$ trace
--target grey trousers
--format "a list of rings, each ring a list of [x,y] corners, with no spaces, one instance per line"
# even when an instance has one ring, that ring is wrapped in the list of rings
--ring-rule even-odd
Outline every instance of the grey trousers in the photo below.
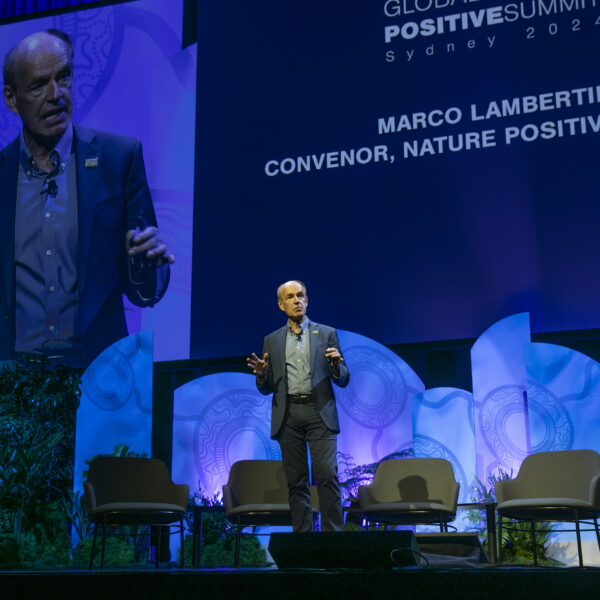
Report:
[[[286,475],[289,493],[289,500],[292,516],[293,532],[310,532],[314,529],[311,497],[309,489],[310,481],[307,447],[310,451],[312,473],[318,490],[321,520],[321,530],[326,531],[342,531],[344,527],[338,479],[337,452],[337,435],[327,428],[313,404],[290,404],[282,430],[278,440],[281,450],[284,469]]]

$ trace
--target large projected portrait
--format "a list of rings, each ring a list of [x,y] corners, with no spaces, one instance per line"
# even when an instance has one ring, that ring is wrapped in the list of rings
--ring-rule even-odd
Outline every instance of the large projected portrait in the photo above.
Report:
[[[165,10],[162,2],[142,1],[3,26],[0,53],[4,57],[3,84],[5,106],[0,113],[0,175],[4,218],[1,225],[0,360],[22,352],[55,356],[76,366],[87,366],[100,352],[130,332],[154,330],[155,359],[188,358],[190,226],[185,226],[191,217],[193,137],[187,132],[193,129],[195,68],[192,50],[181,50],[182,3]],[[161,89],[169,88],[168,107]]]

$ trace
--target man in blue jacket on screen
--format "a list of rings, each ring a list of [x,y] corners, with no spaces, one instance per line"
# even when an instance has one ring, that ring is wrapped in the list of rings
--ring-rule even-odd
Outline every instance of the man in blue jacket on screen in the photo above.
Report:
[[[305,284],[296,279],[280,285],[277,291],[278,306],[287,316],[287,325],[265,337],[262,357],[252,354],[247,360],[248,365],[256,375],[258,390],[264,394],[272,394],[271,437],[279,442],[288,486],[293,530],[297,532],[313,532],[313,515],[311,498],[307,446],[310,450],[312,473],[317,485],[322,531],[338,531],[344,528],[337,468],[337,438],[339,423],[332,382],[343,388],[348,384],[350,376],[341,353],[336,329],[310,321],[306,314],[308,299]]]
[[[8,108],[22,119],[23,127],[18,137],[0,152],[0,204],[3,217],[0,221],[0,360],[5,360],[20,352],[60,357],[64,362],[85,367],[104,349],[127,333],[122,293],[138,306],[153,306],[165,293],[169,278],[169,266],[174,260],[160,237],[146,176],[140,142],[123,136],[87,129],[72,123],[73,44],[65,33],[55,30],[33,33],[20,41],[7,55],[4,62],[4,97]]]

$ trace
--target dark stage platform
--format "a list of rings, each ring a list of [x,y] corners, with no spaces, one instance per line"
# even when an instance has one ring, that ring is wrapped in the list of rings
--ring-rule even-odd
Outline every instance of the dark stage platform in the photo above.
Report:
[[[334,570],[300,569],[182,570],[172,569],[92,572],[84,571],[44,572],[8,571],[0,572],[0,598],[7,600],[118,599],[153,600],[198,598],[216,600],[259,599],[263,600],[391,598],[457,600],[478,599],[529,599],[559,600],[600,597],[600,568],[573,568],[518,568],[481,566],[477,568],[461,569],[406,567],[382,570],[340,569]]]

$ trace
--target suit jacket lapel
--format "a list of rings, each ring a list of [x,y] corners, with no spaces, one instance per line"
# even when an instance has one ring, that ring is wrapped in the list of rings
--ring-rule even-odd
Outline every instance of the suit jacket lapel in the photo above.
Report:
[[[311,373],[316,372],[314,367],[315,363],[317,342],[319,341],[319,337],[320,333],[319,328],[317,323],[308,322],[307,332],[309,337],[310,357]]]
[[[0,221],[0,256],[2,257],[0,275],[0,297],[7,303],[12,313],[14,306],[14,238],[18,169],[19,147],[19,138],[17,138],[0,153],[0,180],[2,184],[2,217]]]
[[[286,363],[285,357],[286,343],[287,325],[286,325],[277,331],[275,338],[276,343],[276,347],[274,351],[275,356],[280,356],[282,361],[282,370],[285,375]]]
[[[100,148],[95,139],[95,134],[89,130],[78,126],[74,126],[75,153],[77,186],[79,237],[79,286],[80,292],[84,290],[87,276],[95,208],[100,195],[102,161]]]

